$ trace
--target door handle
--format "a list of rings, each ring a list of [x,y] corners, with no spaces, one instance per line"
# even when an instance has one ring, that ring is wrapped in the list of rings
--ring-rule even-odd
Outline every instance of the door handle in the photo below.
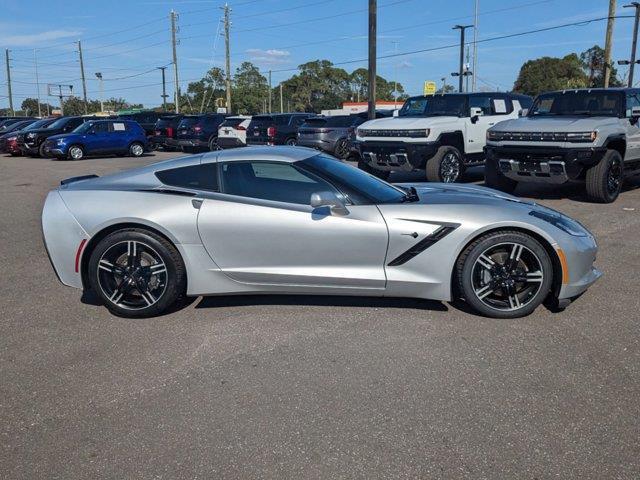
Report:
[[[412,232],[414,233],[403,233],[400,235],[409,236],[410,236],[414,238],[414,239],[418,237],[419,236],[417,232]]]
[[[203,203],[203,200],[201,199],[192,199],[192,206],[196,209],[200,209]]]

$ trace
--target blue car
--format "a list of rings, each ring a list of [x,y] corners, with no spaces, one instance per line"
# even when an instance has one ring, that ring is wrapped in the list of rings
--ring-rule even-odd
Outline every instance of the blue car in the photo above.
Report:
[[[148,142],[144,130],[137,122],[128,120],[93,120],[84,123],[70,133],[51,136],[45,141],[44,152],[46,156],[61,159],[78,160],[90,155],[105,155],[109,154],[126,155],[137,157],[142,156],[148,148]]]

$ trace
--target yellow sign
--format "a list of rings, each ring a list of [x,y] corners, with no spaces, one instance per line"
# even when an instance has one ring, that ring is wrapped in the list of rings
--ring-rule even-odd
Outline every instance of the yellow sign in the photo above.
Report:
[[[435,94],[437,90],[437,86],[435,82],[431,81],[425,81],[424,84],[424,95],[433,95]]]

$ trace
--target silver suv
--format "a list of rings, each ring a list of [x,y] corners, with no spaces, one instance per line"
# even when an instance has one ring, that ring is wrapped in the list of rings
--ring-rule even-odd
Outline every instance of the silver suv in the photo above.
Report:
[[[537,96],[531,109],[522,118],[501,122],[487,131],[487,138],[485,176],[487,186],[510,193],[514,191],[519,182],[538,182],[560,184],[576,180],[585,182],[587,194],[592,200],[605,203],[613,202],[619,196],[624,176],[640,171],[640,89],[579,89],[545,93]]]

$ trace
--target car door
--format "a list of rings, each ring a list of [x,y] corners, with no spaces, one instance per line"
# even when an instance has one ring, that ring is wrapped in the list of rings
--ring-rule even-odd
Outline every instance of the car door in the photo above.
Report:
[[[625,118],[621,120],[626,131],[626,144],[627,146],[624,160],[637,160],[640,156],[640,118],[633,117],[632,112],[633,107],[640,108],[640,91],[636,90],[633,90],[626,93],[626,107]]]
[[[503,95],[499,95],[487,93],[485,94],[473,94],[469,96],[469,109],[478,108],[482,109],[482,114],[475,119],[469,118],[467,126],[467,146],[466,153],[481,153],[486,143],[486,134],[487,130],[499,122],[506,119],[509,113],[513,111],[513,106],[511,100]]]
[[[347,205],[347,214],[334,214],[327,208],[311,208],[309,200],[312,193],[328,190],[341,195],[332,185],[288,162],[264,161],[234,161],[220,164],[221,193],[205,196],[198,217],[198,229],[207,252],[226,275],[238,282],[276,286],[295,286],[319,289],[330,287],[372,292],[383,292],[386,282],[384,263],[388,239],[386,225],[376,205]]]
[[[109,136],[108,134],[109,128],[108,122],[96,122],[91,128],[86,140],[85,145],[86,153],[89,154],[103,153],[108,150]]]
[[[133,133],[128,126],[132,123],[113,121],[110,125],[110,142],[109,147],[111,152],[114,153],[127,151],[129,144],[132,139]]]

